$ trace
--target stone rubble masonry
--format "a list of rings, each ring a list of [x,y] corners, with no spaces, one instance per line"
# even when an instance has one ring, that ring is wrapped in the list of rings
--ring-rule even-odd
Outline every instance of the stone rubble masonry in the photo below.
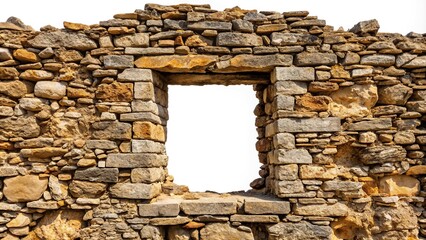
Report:
[[[281,12],[246,10],[236,7],[217,12],[207,4],[183,4],[168,6],[147,3],[144,9],[113,15],[112,19],[89,25],[64,21],[64,29],[45,26],[38,32],[13,16],[0,24],[0,212],[0,239],[82,239],[86,240],[117,239],[189,240],[238,239],[298,240],[313,239],[421,239],[426,237],[425,184],[426,114],[426,35],[412,32],[406,35],[379,32],[380,24],[374,19],[360,22],[348,31],[336,29],[306,11]],[[254,106],[257,154],[259,162],[259,177],[251,182],[249,191],[218,194],[210,192],[195,193],[174,179],[169,171],[167,151],[168,85],[210,85],[252,85],[258,104]],[[198,170],[186,165],[188,176]],[[240,168],[236,168],[234,178],[238,179]]]

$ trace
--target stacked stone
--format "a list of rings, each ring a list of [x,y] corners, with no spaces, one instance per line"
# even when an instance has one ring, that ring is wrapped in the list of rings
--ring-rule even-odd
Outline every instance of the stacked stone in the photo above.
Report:
[[[249,11],[234,8],[223,11],[212,10],[208,5],[183,5],[167,6],[147,4],[144,10],[115,15],[113,19],[90,25],[66,22],[62,30],[47,26],[36,32],[14,17],[0,24],[0,160],[1,196],[0,237],[7,239],[157,239],[239,239],[352,239],[356,237],[370,239],[416,239],[419,233],[426,235],[424,152],[426,148],[426,133],[424,126],[426,107],[426,39],[424,35],[413,33],[407,35],[378,33],[379,26],[376,20],[361,22],[348,31],[336,30],[304,11],[282,13]],[[191,85],[218,84],[252,84],[259,102],[255,110],[258,139],[256,146],[261,164],[260,177],[251,184],[263,197],[252,199],[198,198],[187,192],[179,202],[155,199],[160,195],[184,194],[188,189],[174,184],[167,172],[167,157],[165,149],[168,99],[167,84]],[[280,199],[262,201],[265,194],[274,195]]]

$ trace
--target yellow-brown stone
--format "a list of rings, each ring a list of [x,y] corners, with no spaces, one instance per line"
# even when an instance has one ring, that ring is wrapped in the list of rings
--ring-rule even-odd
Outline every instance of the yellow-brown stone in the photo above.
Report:
[[[390,196],[415,196],[419,193],[420,189],[420,182],[416,178],[404,175],[395,175],[391,176],[386,176],[380,179],[379,182],[379,191]]]
[[[344,67],[340,65],[335,65],[331,67],[331,74],[332,78],[338,78],[349,79],[350,77],[350,73],[344,69]]]
[[[205,226],[205,223],[203,223],[191,221],[191,222],[188,223],[183,226],[183,228],[188,229],[196,229],[201,228]]]
[[[37,62],[39,61],[39,57],[36,54],[25,49],[18,49],[13,52],[13,57],[20,61],[27,62]]]
[[[58,156],[61,156],[68,152],[68,149],[59,148],[53,147],[44,147],[44,148],[24,149],[21,150],[21,155],[24,157],[42,158],[46,158]]]
[[[274,32],[281,31],[287,29],[287,24],[265,24],[267,25],[262,25],[258,26],[256,32],[259,34],[268,34]]]
[[[309,93],[306,94],[296,99],[296,110],[303,111],[315,111],[319,112],[328,110],[328,106],[330,102],[332,102],[331,98],[327,96],[313,96]]]
[[[87,25],[79,23],[75,23],[64,21],[63,24],[64,28],[76,31],[85,30],[87,30],[91,28]]]
[[[189,37],[188,37],[186,41],[185,40],[185,45],[191,47],[203,47],[209,45],[198,35],[194,35]]]
[[[421,175],[426,174],[426,165],[418,165],[410,167],[406,173],[406,175]]]
[[[97,90],[96,93],[96,98],[107,101],[114,102],[131,102],[133,99],[133,84],[131,83],[124,83],[114,82],[110,84],[103,84],[99,85]]]
[[[136,67],[141,68],[145,68],[150,69],[167,72],[193,72],[204,73],[207,67],[211,66],[216,62],[218,58],[217,56],[203,55],[186,55],[184,56],[147,56],[141,57],[135,61]]]
[[[6,178],[4,181],[4,185],[3,192],[5,196],[9,202],[25,202],[38,200],[42,195],[47,188],[48,183],[48,179],[44,178],[40,178],[36,175],[28,175],[24,176],[18,176],[10,178]]]
[[[165,130],[163,126],[161,125],[157,125],[150,122],[134,122],[133,124],[133,128],[134,138],[143,139],[155,140],[156,141],[165,142]]]
[[[67,97],[72,98],[92,98],[94,97],[94,93],[90,92],[85,89],[79,88],[74,88],[68,87],[67,90]]]

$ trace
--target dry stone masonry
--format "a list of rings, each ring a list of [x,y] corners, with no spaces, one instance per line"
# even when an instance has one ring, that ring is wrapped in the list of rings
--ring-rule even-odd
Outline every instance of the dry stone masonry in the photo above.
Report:
[[[426,192],[426,116],[426,36],[418,33],[400,34],[380,33],[377,20],[362,21],[348,31],[333,28],[307,12],[246,11],[237,7],[220,11],[212,10],[209,5],[183,5],[167,6],[147,4],[144,10],[115,15],[113,19],[92,25],[64,22],[64,30],[45,25],[37,32],[13,16],[0,25],[0,237],[5,240],[74,239],[213,240],[315,240],[336,239],[412,240],[426,237],[426,213],[424,209]],[[168,160],[165,147],[168,112],[168,84],[182,85],[233,84],[251,84],[260,103],[254,109],[258,139],[256,147],[261,165],[258,178],[251,183],[252,191],[223,194],[189,192],[187,187],[175,184],[167,169]]]

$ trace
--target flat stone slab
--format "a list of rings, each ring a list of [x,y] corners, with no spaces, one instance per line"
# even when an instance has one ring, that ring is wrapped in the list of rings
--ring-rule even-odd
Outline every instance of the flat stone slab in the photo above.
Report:
[[[180,209],[179,203],[175,202],[172,202],[168,203],[159,203],[143,204],[139,204],[138,207],[139,215],[143,217],[174,217],[179,215]]]
[[[185,214],[190,215],[203,215],[207,214],[214,215],[226,215],[235,214],[237,211],[237,201],[234,199],[209,198],[208,198],[204,199],[194,200],[184,200],[180,205],[181,209]]]
[[[306,119],[286,118],[282,118],[277,120],[277,128],[278,132],[300,133],[309,132],[335,132],[340,131],[341,127],[340,118],[334,117],[330,117],[328,118],[312,118]]]
[[[240,222],[259,223],[278,223],[280,220],[278,216],[276,215],[245,215],[235,214],[230,217],[231,222]]]
[[[274,200],[264,200],[257,198],[249,198],[245,200],[244,206],[244,210],[246,213],[253,214],[288,214],[290,211],[290,203],[286,201]]]
[[[167,157],[166,155],[147,153],[119,153],[117,154],[108,154],[106,162],[106,167],[119,168],[137,168],[156,167],[167,166]]]
[[[392,126],[392,122],[391,118],[376,118],[378,119],[373,119],[364,121],[356,122],[349,125],[348,130],[353,131],[366,131],[385,130],[390,129]]]
[[[118,183],[110,187],[110,192],[113,197],[131,199],[151,199],[155,197],[160,194],[161,189],[161,185],[159,183],[157,184],[132,183],[131,183]]]

